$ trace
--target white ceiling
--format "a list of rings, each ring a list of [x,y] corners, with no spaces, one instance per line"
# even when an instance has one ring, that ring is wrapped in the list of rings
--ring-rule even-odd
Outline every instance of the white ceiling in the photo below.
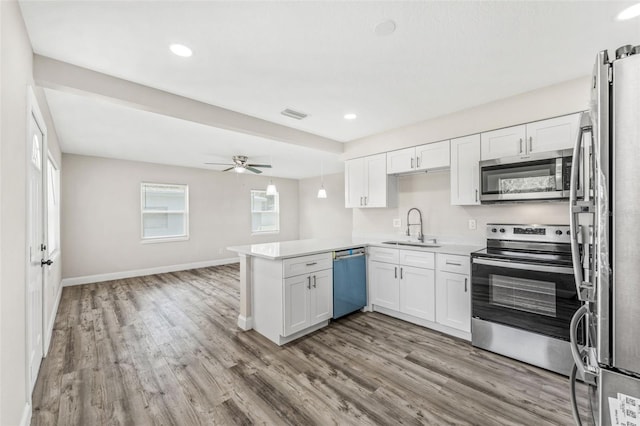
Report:
[[[615,22],[615,15],[631,2],[601,1],[409,1],[261,1],[21,1],[21,7],[35,53],[344,142],[588,74],[598,50],[615,48],[622,44],[640,42],[640,21]],[[83,152],[85,140],[68,140],[92,129],[95,136],[101,123],[81,123],[60,107],[80,111],[86,105],[48,92],[57,128],[62,135],[64,148]],[[398,24],[396,32],[384,38],[373,33],[376,24],[391,18]],[[191,46],[194,55],[187,59],[174,56],[167,48],[172,41]],[[227,138],[237,140],[237,149],[254,155],[251,136],[232,138],[225,132]],[[280,115],[283,108],[297,109],[311,116],[300,122]],[[359,114],[354,122],[342,119],[347,111]],[[159,133],[160,144],[168,148],[172,142]],[[210,155],[229,155],[222,146]],[[126,146],[123,152],[112,155],[131,156]],[[163,155],[172,158],[168,149]]]
[[[206,166],[204,162],[215,162],[230,163],[232,155],[249,155],[251,163],[272,163],[273,170],[263,169],[264,175],[298,179],[320,175],[322,167],[325,174],[343,172],[343,164],[338,160],[338,155],[289,144],[278,143],[268,140],[127,107],[95,98],[76,95],[54,90],[45,89],[47,101],[53,113],[57,134],[61,141],[63,152],[102,157],[221,170],[228,168],[223,166]]]

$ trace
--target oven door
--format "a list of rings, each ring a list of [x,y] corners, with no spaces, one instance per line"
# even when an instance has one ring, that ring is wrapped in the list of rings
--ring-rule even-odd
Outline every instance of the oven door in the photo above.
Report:
[[[472,313],[473,317],[569,341],[569,332],[572,315],[580,306],[576,291],[572,267],[561,266],[479,257],[474,257],[472,261]]]
[[[568,191],[564,191],[563,166],[562,152],[553,152],[553,157],[548,153],[538,156],[543,158],[531,158],[527,160],[519,159],[502,159],[482,161],[480,164],[481,202],[490,202],[528,200],[559,199],[568,198]]]

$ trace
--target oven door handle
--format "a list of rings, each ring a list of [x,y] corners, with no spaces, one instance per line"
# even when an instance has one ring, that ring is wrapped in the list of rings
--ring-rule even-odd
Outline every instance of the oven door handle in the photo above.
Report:
[[[499,261],[481,258],[474,258],[472,263],[493,266],[502,267],[514,269],[534,271],[554,273],[565,274],[569,275],[574,273],[574,268],[557,266],[536,264],[519,263],[508,261]]]

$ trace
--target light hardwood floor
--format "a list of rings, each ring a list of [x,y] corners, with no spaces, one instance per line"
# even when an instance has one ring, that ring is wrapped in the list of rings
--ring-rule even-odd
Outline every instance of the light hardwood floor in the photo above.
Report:
[[[33,425],[118,425],[280,424],[303,425],[388,424],[571,425],[567,378],[472,347],[469,343],[375,313],[358,313],[333,323],[327,328],[280,348],[253,331],[241,332],[236,325],[239,296],[239,272],[237,264],[64,288],[49,355],[43,363],[33,396]],[[586,397],[582,388],[581,401],[584,410]]]

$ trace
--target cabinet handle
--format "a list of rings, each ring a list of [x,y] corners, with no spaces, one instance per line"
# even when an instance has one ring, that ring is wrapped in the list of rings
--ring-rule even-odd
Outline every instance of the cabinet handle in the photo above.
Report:
[[[416,157],[416,168],[419,168],[420,166],[420,157]]]
[[[313,279],[313,287],[316,288],[317,288],[316,276],[314,274]]]
[[[414,167],[414,159],[412,156],[411,161],[411,169],[415,168]]]
[[[448,265],[462,266],[461,263],[457,263],[448,261],[444,262]]]
[[[397,269],[399,268],[395,267],[394,268],[394,277],[397,278],[398,278],[397,273]]]
[[[368,204],[368,200],[367,198],[369,197],[365,196],[364,199],[364,204],[365,206]]]
[[[531,153],[532,149],[532,143],[533,139],[530,135],[529,140],[529,153]]]
[[[308,276],[307,279],[308,279],[308,283],[307,288],[310,289],[311,287],[311,276]]]
[[[403,269],[401,266],[400,271],[400,278],[403,279]]]
[[[360,200],[360,206],[364,205],[363,204],[363,198],[361,195]]]
[[[465,278],[465,290],[464,290],[466,294],[468,287],[468,278]]]
[[[478,189],[476,189],[475,192],[475,201],[478,202]]]
[[[312,266],[317,264],[317,262],[313,262],[309,263],[306,263],[306,266]]]
[[[523,139],[521,138],[519,139],[520,149],[520,153],[523,153]]]

